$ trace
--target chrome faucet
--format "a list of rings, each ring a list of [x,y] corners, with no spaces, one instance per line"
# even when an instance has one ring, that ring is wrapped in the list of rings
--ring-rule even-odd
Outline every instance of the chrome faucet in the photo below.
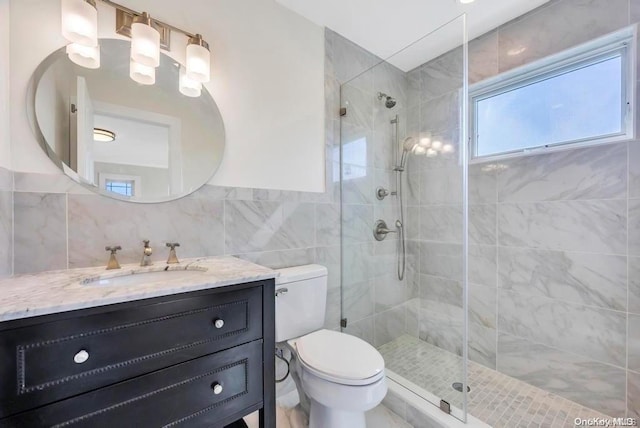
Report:
[[[169,264],[175,264],[179,263],[179,261],[177,257],[175,248],[180,246],[180,244],[176,242],[177,243],[172,243],[166,242],[166,247],[170,248],[169,256],[168,259],[166,263]]]
[[[105,250],[111,252],[109,260],[107,265],[106,270],[119,269],[121,268],[118,262],[116,257],[116,253],[117,251],[122,249],[122,247],[118,245],[119,246],[107,246],[106,245]]]
[[[152,255],[153,251],[150,245],[149,246],[150,241],[149,240],[145,240],[143,241],[144,245],[143,256],[141,261],[140,266],[150,266],[154,263],[151,260],[150,256]]]

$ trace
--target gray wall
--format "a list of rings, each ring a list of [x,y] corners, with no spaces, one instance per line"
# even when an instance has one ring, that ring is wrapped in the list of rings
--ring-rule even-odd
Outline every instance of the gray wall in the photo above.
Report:
[[[640,143],[635,141],[519,158],[500,162],[470,166],[470,279],[469,296],[470,359],[613,416],[640,416],[640,257]],[[459,229],[460,207],[455,195],[440,190],[459,186],[460,169],[449,163],[424,159],[413,164],[420,172],[410,176],[415,191],[412,203],[419,214],[420,298],[413,304],[419,321],[418,336],[457,353],[460,336]],[[556,0],[469,43],[470,81],[475,82],[618,29],[640,20],[640,1],[634,0]],[[461,55],[455,50],[409,73],[410,81],[416,81],[421,93],[418,118],[411,131],[435,130],[455,135],[459,126],[456,120],[439,113],[458,106],[455,94]],[[527,47],[520,55],[509,56],[510,49]]]
[[[7,169],[0,167],[0,278],[11,276],[12,272],[13,254],[13,194],[12,190],[13,186],[13,174]]]

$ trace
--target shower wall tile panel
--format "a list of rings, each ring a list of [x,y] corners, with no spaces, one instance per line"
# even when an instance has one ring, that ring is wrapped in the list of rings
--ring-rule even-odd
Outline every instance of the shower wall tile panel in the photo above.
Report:
[[[627,382],[627,413],[628,417],[640,418],[640,373],[628,371]]]
[[[498,277],[500,288],[526,295],[546,297],[559,300],[621,311],[626,311],[627,293],[627,257],[616,255],[509,247],[500,247],[498,251],[500,263]],[[634,278],[630,268],[630,282]]]
[[[498,175],[498,202],[518,202],[605,199],[626,198],[627,186],[626,162],[627,156],[627,144],[613,144],[574,150],[509,159],[503,162],[505,168]]]
[[[640,256],[640,199],[629,199],[629,223],[628,221],[629,229],[629,255]]]
[[[594,361],[589,354],[566,352],[531,341],[500,332],[498,339],[498,371],[522,380],[528,383],[564,397],[593,409],[612,416],[620,416],[625,414],[625,369]]]
[[[629,314],[628,325],[629,344],[628,345],[628,368],[633,371],[640,372],[640,315],[633,314]]]
[[[542,297],[534,297],[500,289],[498,296],[500,304],[498,316],[498,329],[503,332],[562,350],[587,355],[597,361],[621,367],[625,367],[626,316],[623,312],[613,311],[559,301]]]
[[[586,251],[609,254],[627,254],[627,200],[599,200],[597,201],[565,201],[505,204],[499,204],[498,232],[500,245],[511,246],[582,251]],[[633,219],[633,204],[630,204],[630,220]],[[630,236],[633,232],[633,222],[630,221]],[[640,216],[638,216],[638,229],[640,232]]]
[[[628,257],[628,285],[629,289],[628,296],[628,311],[631,313],[640,314],[640,257]]]

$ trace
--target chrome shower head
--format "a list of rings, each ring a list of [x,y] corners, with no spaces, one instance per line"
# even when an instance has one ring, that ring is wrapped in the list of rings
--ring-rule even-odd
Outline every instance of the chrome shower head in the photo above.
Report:
[[[380,92],[379,91],[377,95],[379,100],[385,99],[385,106],[390,109],[394,107],[396,104],[396,99],[384,93]]]

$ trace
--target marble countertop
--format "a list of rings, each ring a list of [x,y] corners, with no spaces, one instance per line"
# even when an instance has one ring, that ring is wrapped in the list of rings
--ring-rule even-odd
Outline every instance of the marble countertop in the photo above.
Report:
[[[274,278],[278,276],[278,272],[235,257],[185,258],[178,264],[167,265],[161,262],[145,268],[135,264],[122,265],[122,269],[106,271],[104,267],[96,267],[53,271],[22,275],[0,280],[0,321],[5,321],[130,301],[219,287],[248,282]],[[135,276],[150,272],[158,272],[142,284],[125,284]],[[164,279],[161,272],[167,271],[188,271],[187,275],[170,274]],[[131,275],[120,284],[109,285],[110,279]]]

